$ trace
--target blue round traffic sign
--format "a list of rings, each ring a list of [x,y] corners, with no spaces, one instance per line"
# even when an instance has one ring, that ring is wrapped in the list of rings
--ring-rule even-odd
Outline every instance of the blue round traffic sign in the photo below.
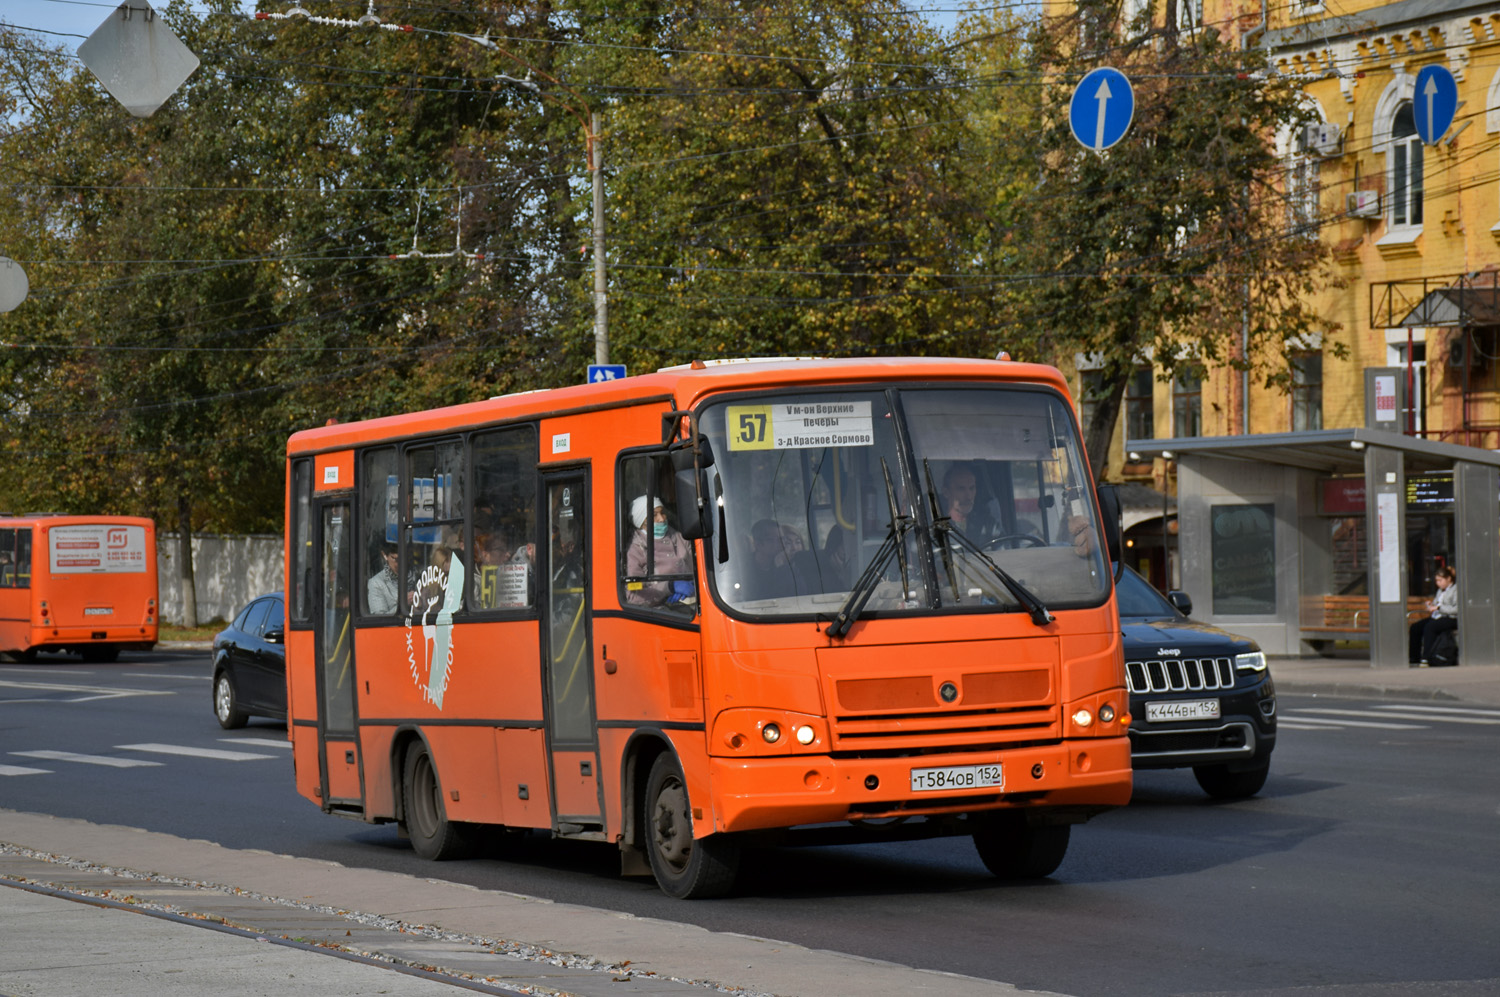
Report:
[[[1100,67],[1088,73],[1077,85],[1070,101],[1069,120],[1072,134],[1079,143],[1096,152],[1105,150],[1117,143],[1127,132],[1133,118],[1134,108],[1133,88],[1124,74],[1110,67]]]
[[[1452,73],[1444,66],[1433,64],[1424,67],[1417,73],[1413,98],[1413,110],[1414,122],[1418,135],[1424,144],[1436,144],[1448,130],[1455,118],[1458,102],[1458,93],[1456,81]]]

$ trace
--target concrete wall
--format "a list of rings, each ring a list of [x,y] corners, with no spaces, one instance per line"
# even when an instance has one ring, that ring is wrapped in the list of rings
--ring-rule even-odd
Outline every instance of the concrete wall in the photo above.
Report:
[[[227,535],[195,534],[192,538],[197,616],[200,623],[216,619],[229,621],[250,599],[283,588],[283,538],[278,535]],[[182,593],[178,536],[174,533],[162,533],[157,538],[161,619],[167,623],[180,623],[182,619]]]

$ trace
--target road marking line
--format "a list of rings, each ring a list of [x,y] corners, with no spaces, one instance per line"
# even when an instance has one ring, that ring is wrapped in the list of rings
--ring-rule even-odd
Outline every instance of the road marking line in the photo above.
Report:
[[[57,761],[65,761],[124,768],[151,766],[159,766],[163,763],[149,760],[113,757],[53,750],[37,750],[35,751],[13,751],[8,753],[15,756]]]
[[[152,743],[124,745],[114,746],[118,750],[130,750],[229,761],[241,761],[271,759],[279,756],[218,749],[202,748],[179,745]]]
[[[1439,722],[1490,725],[1500,724],[1500,718],[1487,718],[1423,714],[1412,712],[1396,712],[1396,708],[1383,708],[1378,711],[1306,707],[1297,709],[1299,714],[1309,713],[1378,718],[1388,717],[1392,718]]]
[[[274,741],[264,738],[244,737],[232,738],[219,738],[218,740],[224,743],[229,743],[253,745],[269,748],[274,748],[290,750],[293,746],[289,741]]]
[[[1314,722],[1330,724],[1337,726],[1371,728],[1395,730],[1406,730],[1427,729],[1425,725],[1389,723],[1383,723],[1368,721],[1348,720],[1329,717],[1307,718]],[[1290,719],[1295,723],[1295,718],[1284,718]]]
[[[34,691],[76,693],[87,693],[91,694],[63,700],[49,699],[0,700],[0,704],[9,703],[46,701],[75,703],[91,701],[99,699],[122,698],[133,696],[166,696],[175,695],[175,691],[165,690],[139,690],[54,683],[22,682],[0,680],[0,688],[10,688]]]
[[[120,673],[124,676],[129,677],[182,680],[211,681],[212,677],[208,675],[188,674],[156,673]]]
[[[1488,717],[1500,717],[1500,710],[1421,705],[1376,704],[1373,708],[1379,710],[1391,710],[1414,711],[1426,713],[1441,713],[1467,715],[1474,715]]]
[[[1278,729],[1313,730],[1335,730],[1340,729],[1337,725],[1314,723],[1283,718],[1278,724]]]
[[[48,770],[18,766],[0,764],[0,776],[19,776],[39,774],[51,774],[51,770]]]

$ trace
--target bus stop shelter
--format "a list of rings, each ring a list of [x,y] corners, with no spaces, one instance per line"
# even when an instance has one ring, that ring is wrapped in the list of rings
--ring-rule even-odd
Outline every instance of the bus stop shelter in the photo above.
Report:
[[[1496,649],[1500,623],[1494,592],[1500,569],[1500,453],[1370,428],[1350,428],[1276,434],[1125,441],[1127,450],[1177,461],[1180,584],[1194,600],[1194,617],[1256,639],[1269,655],[1323,654],[1341,642],[1367,641],[1372,666],[1407,667],[1407,627],[1432,593],[1425,588],[1438,564],[1449,564],[1457,574],[1461,664],[1500,664]]]

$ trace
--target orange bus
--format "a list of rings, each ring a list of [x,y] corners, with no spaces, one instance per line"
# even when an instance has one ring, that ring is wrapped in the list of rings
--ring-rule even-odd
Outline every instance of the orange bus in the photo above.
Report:
[[[1072,825],[1129,800],[1132,782],[1121,644],[1107,547],[1118,548],[1117,511],[1101,514],[1063,378],[1053,368],[996,360],[910,359],[696,362],[618,381],[531,393],[296,433],[288,444],[287,691],[297,790],[329,813],[397,826],[424,858],[462,855],[485,824],[619,845],[625,875],[652,875],[671,897],[715,896],[730,889],[743,847],[765,842],[826,842],[970,834],[985,865],[1000,877],[1048,876],[1064,858]]]
[[[33,660],[38,651],[74,652],[91,662],[114,661],[121,650],[151,650],[158,638],[158,581],[154,522],[134,517],[29,514],[22,516],[0,515],[0,651],[10,660]]]

